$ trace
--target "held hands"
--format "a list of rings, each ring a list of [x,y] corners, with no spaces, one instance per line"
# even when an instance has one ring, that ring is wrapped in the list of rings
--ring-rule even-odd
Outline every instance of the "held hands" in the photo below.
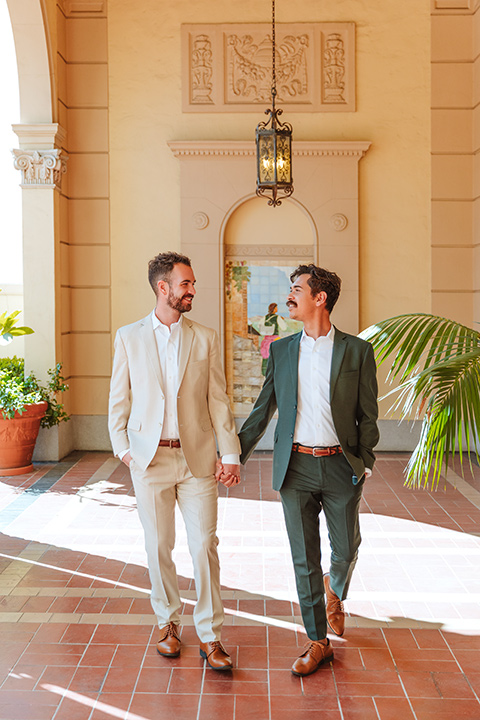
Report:
[[[232,464],[224,464],[218,459],[216,465],[217,469],[215,475],[216,480],[226,486],[227,488],[232,487],[240,483],[240,466]]]

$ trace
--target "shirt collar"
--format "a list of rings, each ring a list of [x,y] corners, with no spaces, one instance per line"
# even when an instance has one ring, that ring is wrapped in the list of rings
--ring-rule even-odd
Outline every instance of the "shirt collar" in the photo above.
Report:
[[[330,329],[326,336],[321,336],[315,340],[306,334],[303,329],[300,342],[305,345],[313,348],[317,343],[319,344],[327,341],[332,344],[334,341],[335,329],[332,323]]]
[[[152,313],[152,323],[154,332],[158,330],[167,337],[169,337],[174,333],[181,329],[183,318],[182,314],[177,322],[172,324],[170,328],[159,320],[155,313],[155,308]]]

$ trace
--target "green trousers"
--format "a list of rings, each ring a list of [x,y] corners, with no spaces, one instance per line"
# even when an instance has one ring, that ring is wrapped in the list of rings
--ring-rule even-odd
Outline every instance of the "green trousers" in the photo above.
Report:
[[[304,624],[309,640],[320,640],[326,637],[327,628],[319,526],[319,513],[324,509],[331,549],[330,582],[332,589],[341,600],[346,598],[361,540],[359,524],[359,508],[364,482],[364,478],[355,486],[352,481],[353,472],[343,454],[318,458],[292,451],[288,470],[280,492],[295,573],[297,590]]]

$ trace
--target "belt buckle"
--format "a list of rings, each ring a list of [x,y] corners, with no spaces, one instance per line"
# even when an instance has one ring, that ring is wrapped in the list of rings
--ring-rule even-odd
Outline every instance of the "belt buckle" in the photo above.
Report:
[[[321,457],[324,453],[325,455],[324,451],[322,454],[322,448],[313,447],[312,449],[312,453],[313,457]]]
[[[169,439],[169,447],[170,449],[174,448],[174,447],[173,443],[176,442],[172,439]]]

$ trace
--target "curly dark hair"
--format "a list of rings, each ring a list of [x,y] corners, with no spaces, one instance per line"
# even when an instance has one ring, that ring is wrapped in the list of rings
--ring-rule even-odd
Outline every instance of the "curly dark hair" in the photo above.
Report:
[[[156,296],[157,294],[157,284],[159,280],[164,280],[168,282],[173,269],[176,264],[183,264],[191,268],[191,261],[187,256],[174,252],[166,252],[164,253],[160,253],[148,262],[148,280]]]
[[[304,274],[310,275],[307,282],[310,287],[312,297],[322,291],[326,292],[327,296],[327,300],[325,306],[327,311],[330,313],[337,302],[340,292],[341,286],[341,279],[337,274],[331,271],[318,267],[311,263],[308,265],[299,265],[290,276],[290,281],[293,282],[300,276]]]

